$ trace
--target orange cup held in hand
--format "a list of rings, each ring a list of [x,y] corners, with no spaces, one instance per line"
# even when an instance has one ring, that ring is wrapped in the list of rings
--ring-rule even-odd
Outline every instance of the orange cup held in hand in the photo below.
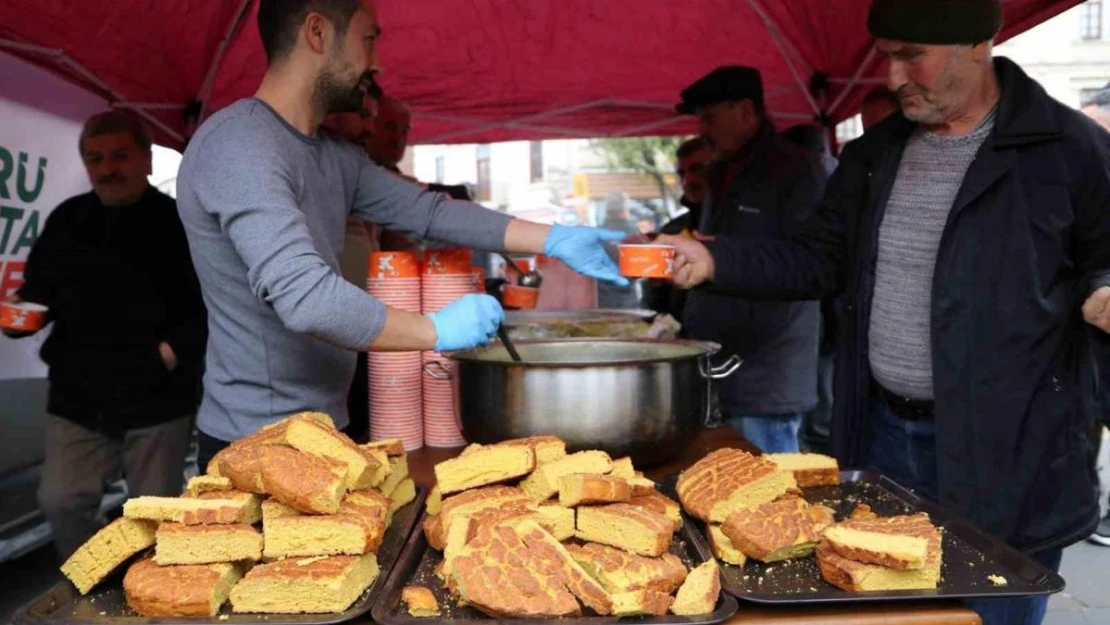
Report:
[[[370,254],[369,270],[370,278],[375,280],[409,278],[420,278],[420,264],[415,252],[395,251],[393,252],[374,252]]]
[[[675,248],[670,246],[647,244],[620,244],[619,249],[619,269],[622,276],[633,278],[672,278],[675,255]]]
[[[0,329],[27,332],[34,332],[42,329],[46,323],[47,307],[37,304],[28,302],[18,303],[6,302],[0,304]]]
[[[503,286],[502,297],[502,305],[509,308],[526,309],[534,309],[537,305],[539,294],[539,288],[518,286],[518,285],[507,284]]]

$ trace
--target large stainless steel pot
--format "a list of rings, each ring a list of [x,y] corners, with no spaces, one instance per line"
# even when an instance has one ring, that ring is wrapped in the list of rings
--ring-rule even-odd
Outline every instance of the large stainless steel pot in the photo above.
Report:
[[[514,363],[501,345],[447,354],[456,362],[454,378],[461,427],[468,441],[486,444],[512,438],[549,434],[565,439],[570,450],[603,449],[615,457],[630,455],[636,464],[645,466],[664,462],[681,449],[707,420],[712,380],[728,376],[740,366],[740,359],[734,356],[714,369],[708,359],[720,349],[713,343],[682,340],[616,339],[560,339],[516,343],[524,362]],[[429,368],[428,375],[447,376],[445,371]]]

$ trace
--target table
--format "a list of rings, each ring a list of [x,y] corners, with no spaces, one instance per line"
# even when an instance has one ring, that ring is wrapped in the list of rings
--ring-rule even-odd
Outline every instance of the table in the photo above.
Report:
[[[982,625],[979,616],[956,601],[905,602],[874,604],[800,606],[796,607],[767,607],[740,601],[740,611],[725,625]],[[644,469],[647,476],[658,481],[668,474],[679,472],[713,450],[730,447],[752,450],[752,446],[728,427],[715,429],[702,429],[695,437],[675,458],[663,465]],[[433,468],[436,463],[455,457],[461,452],[460,448],[444,449],[424,448],[408,454],[409,473],[417,484],[430,488],[435,483]]]

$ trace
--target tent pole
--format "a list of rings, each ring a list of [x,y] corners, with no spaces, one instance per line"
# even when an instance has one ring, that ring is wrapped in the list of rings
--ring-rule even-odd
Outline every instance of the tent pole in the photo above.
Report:
[[[0,38],[0,48],[5,48],[19,51],[35,53],[53,57],[57,57],[65,53],[61,49],[49,48],[32,44],[29,44],[8,39]]]
[[[432,137],[439,140],[448,139],[484,131],[505,128],[526,128],[524,124],[539,119],[552,116],[570,113],[611,104],[612,100],[606,99],[593,101],[560,108],[508,120],[503,122],[485,123],[479,120],[462,117],[447,116],[414,112],[414,117],[423,117],[451,123],[470,124],[475,127],[445,133]],[[579,136],[581,131],[566,129],[564,133]]]
[[[127,102],[127,108],[149,110],[181,110],[185,108],[185,105],[172,103],[139,103]],[[112,106],[118,106],[121,104],[117,103]]]
[[[828,110],[830,115],[839,109],[853,89],[859,84],[863,74],[871,64],[876,56],[878,50],[873,44],[864,59],[858,67],[855,73],[831,104]]]
[[[650,130],[658,128],[662,128],[682,122],[687,121],[680,117],[671,117],[653,122],[628,127],[609,134],[608,137],[616,138],[625,137],[638,134]]]
[[[749,4],[762,20],[765,27],[775,43],[791,74],[816,116],[822,116],[822,111],[811,93],[805,80],[800,74],[796,66],[791,60],[791,56],[788,50],[789,43],[774,22],[756,0],[748,0]],[[805,61],[799,56],[800,62],[805,65]],[[812,69],[808,69],[811,75]]]
[[[197,119],[197,123],[203,120],[208,108],[209,97],[211,93],[219,66],[234,34],[244,18],[252,0],[241,0],[239,8],[228,27],[215,53],[197,97],[201,104],[200,112]]]

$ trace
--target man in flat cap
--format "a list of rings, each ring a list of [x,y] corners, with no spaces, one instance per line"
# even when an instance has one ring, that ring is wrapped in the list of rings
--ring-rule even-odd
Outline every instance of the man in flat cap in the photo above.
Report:
[[[838,350],[834,446],[846,466],[871,466],[943,505],[1051,568],[1059,568],[1062,548],[1089,536],[1099,522],[1097,489],[1088,434],[1096,414],[1094,348],[1110,339],[1110,138],[1079,113],[1055,101],[1011,60],[992,57],[992,41],[1002,25],[999,0],[874,0],[868,25],[888,63],[888,86],[899,95],[901,110],[847,146],[815,216],[801,233],[786,240],[738,240],[722,237],[706,244],[662,236],[679,249],[675,282],[753,297],[810,299],[839,291],[843,303]],[[1045,597],[974,602],[986,624],[1037,624],[1044,618]]]
[[[697,227],[703,235],[729,237],[735,241],[769,240],[794,233],[812,212],[822,191],[826,176],[806,151],[781,138],[766,114],[760,73],[749,67],[734,66],[717,68],[682,91],[678,112],[698,115],[702,134],[718,156],[707,172],[707,194]],[[692,292],[686,304],[684,326],[692,338],[717,342],[723,346],[720,359],[736,354],[744,359],[744,366],[718,384],[721,412],[748,440],[766,452],[798,452],[801,415],[815,407],[819,324],[818,301],[780,301],[748,298],[710,288]]]

